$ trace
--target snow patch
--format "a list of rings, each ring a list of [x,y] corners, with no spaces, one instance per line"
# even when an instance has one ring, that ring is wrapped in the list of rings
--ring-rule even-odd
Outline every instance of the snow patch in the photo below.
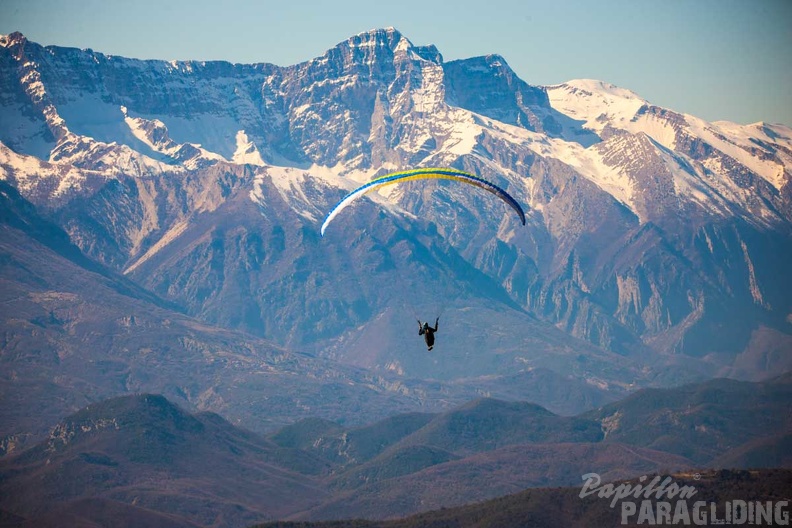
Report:
[[[658,143],[671,150],[675,150],[677,137],[677,130],[672,126],[668,120],[659,117],[655,115],[641,115],[636,119],[624,125],[625,130],[635,134],[640,133],[644,133]]]
[[[44,120],[40,118],[36,119],[26,114],[25,108],[22,104],[0,99],[0,140],[19,153],[33,155],[43,160],[48,159],[50,152],[55,145],[55,141],[51,137]]]
[[[693,170],[693,174],[688,170],[670,153],[659,150],[658,154],[663,160],[665,165],[671,173],[675,195],[694,203],[704,210],[719,216],[726,216],[730,215],[728,202],[722,197],[728,197],[733,194],[732,189],[722,186],[718,191],[706,183],[710,178],[706,173],[705,168],[688,160],[687,167]]]
[[[267,184],[267,176],[284,201],[299,215],[313,222],[317,222],[321,213],[315,205],[313,200],[308,197],[305,190],[307,181],[312,178],[309,172],[298,168],[274,166],[267,166],[265,170],[255,176],[253,188],[250,193],[251,200],[262,206],[264,202],[263,186]]]
[[[587,79],[580,79],[557,85],[546,87],[551,106],[556,110],[574,119],[584,121],[585,127],[598,132],[602,131],[608,124],[629,122],[647,101],[641,98],[633,92],[602,81]]]
[[[165,124],[158,120],[149,121],[139,118],[128,117],[126,107],[121,107],[124,117],[124,121],[135,138],[144,144],[154,152],[159,152],[171,156],[175,156],[178,150],[178,146],[174,144],[170,145],[161,141],[155,144],[152,140],[149,133],[146,129],[147,124],[153,125],[156,128],[166,129]]]
[[[70,194],[82,191],[89,174],[103,176],[95,171],[86,171],[70,165],[58,165],[45,162],[34,156],[17,153],[0,142],[0,178],[13,184],[24,197],[37,201],[46,197],[47,199],[62,198]]]
[[[232,159],[234,163],[241,164],[248,164],[260,166],[264,166],[265,164],[255,144],[248,137],[244,130],[239,130],[236,135],[236,143],[237,147]]]
[[[348,192],[377,177],[398,169],[391,164],[383,164],[377,171],[371,170],[348,169],[343,163],[332,167],[314,165],[307,169],[279,166],[269,166],[255,177],[253,188],[249,195],[252,201],[262,206],[264,205],[264,197],[263,186],[271,184],[278,192],[284,201],[299,215],[313,222],[317,222],[324,218],[335,203],[329,204],[326,209],[318,207],[317,185],[341,189]],[[391,211],[402,215],[409,214],[397,204],[400,190],[399,186],[386,186],[380,189],[366,194],[366,198]]]
[[[631,178],[621,167],[613,167],[605,162],[602,154],[596,148],[585,148],[580,144],[559,139],[543,137],[527,142],[526,146],[538,154],[546,158],[553,158],[568,165],[581,175],[594,183],[621,203],[628,207],[632,212],[638,215],[633,198],[634,188]]]
[[[207,114],[194,114],[189,117],[173,116],[162,116],[162,121],[167,119],[166,123],[170,138],[178,144],[190,144],[205,151],[206,155],[215,159],[231,160],[237,148],[236,135],[240,128],[238,120],[231,116]],[[141,114],[137,116],[150,121],[159,120],[158,116]]]
[[[792,172],[792,129],[781,125],[768,126],[761,123],[745,126],[727,122],[710,123],[690,115],[685,115],[686,119],[693,134],[697,136],[757,174],[779,190],[786,184],[785,171]],[[781,145],[782,149],[775,149],[772,144]],[[766,155],[756,155],[760,152]]]
[[[450,112],[449,116],[452,120],[453,126],[448,137],[443,143],[442,150],[455,155],[460,156],[472,153],[478,143],[477,138],[482,132],[482,128],[472,117],[469,112]]]

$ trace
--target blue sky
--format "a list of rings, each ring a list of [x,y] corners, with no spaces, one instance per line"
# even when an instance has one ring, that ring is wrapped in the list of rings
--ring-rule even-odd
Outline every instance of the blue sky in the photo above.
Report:
[[[402,0],[392,2],[348,0],[325,1],[183,0],[0,0],[0,33],[19,31],[40,44],[90,48],[100,52],[137,58],[219,60],[243,63],[266,62],[285,66],[313,58],[354,34],[374,28],[394,26],[416,45],[436,44],[446,61],[492,53],[501,54],[522,79],[531,84],[549,85],[577,78],[595,78],[631,89],[650,102],[711,120],[725,119],[741,123],[764,121],[792,126],[792,0],[563,0],[456,0],[452,2]]]

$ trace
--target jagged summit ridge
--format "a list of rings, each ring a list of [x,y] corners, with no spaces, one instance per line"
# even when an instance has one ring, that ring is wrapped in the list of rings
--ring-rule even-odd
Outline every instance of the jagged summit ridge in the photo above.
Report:
[[[646,134],[661,147],[676,153],[670,160],[674,172],[687,174],[710,188],[708,172],[719,178],[741,166],[781,191],[787,183],[792,134],[783,127],[721,127],[651,105],[634,93],[598,80],[578,80],[547,88],[533,87],[518,78],[498,54],[444,63],[440,56],[397,58],[397,52],[432,48],[416,48],[394,27],[362,32],[328,51],[324,56],[291,68],[249,68],[229,66],[219,69],[176,69],[161,61],[120,60],[119,64],[80,59],[81,67],[92,62],[96,80],[119,75],[119,68],[130,66],[173,78],[164,91],[172,91],[166,107],[141,101],[132,93],[113,94],[106,84],[98,90],[101,100],[74,105],[75,86],[65,92],[48,81],[47,66],[57,67],[55,56],[68,60],[80,53],[53,48],[45,55],[34,43],[26,47],[31,59],[22,64],[20,84],[43,118],[27,131],[0,138],[15,151],[40,156],[49,149],[49,159],[76,165],[101,163],[107,167],[147,166],[144,172],[170,170],[155,161],[190,168],[219,161],[256,164],[317,164],[342,172],[440,163],[475,151],[481,129],[477,114],[561,140],[547,148],[530,135],[521,140],[532,152],[568,163],[642,218],[622,169],[602,164],[594,152],[564,144],[572,141],[588,148],[615,133]],[[229,108],[221,99],[227,80],[231,80],[235,103]],[[762,217],[786,216],[775,203]],[[256,84],[262,83],[263,105],[256,103]],[[201,88],[185,90],[182,84],[199,80]],[[86,105],[94,107],[90,119],[83,117]],[[740,192],[729,192],[730,197],[743,202]],[[6,42],[25,40],[20,33]],[[9,116],[12,122],[24,119],[19,114]],[[321,121],[323,134],[315,133]]]
[[[401,52],[413,53],[425,60],[430,60],[438,63],[442,62],[442,57],[437,49],[435,45],[417,46],[401,32],[397,29],[393,27],[386,28],[372,29],[368,31],[362,32],[344,41],[337,46],[345,46],[351,48],[388,49],[391,54],[395,54]]]
[[[691,354],[700,370],[734,368],[747,373],[762,370],[763,328],[786,344],[790,280],[772,270],[785,269],[789,258],[791,133],[787,127],[711,123],[649,103],[632,92],[600,81],[580,80],[549,87],[534,86],[519,78],[499,54],[445,62],[434,46],[415,46],[396,29],[377,29],[351,37],[314,59],[290,66],[142,61],[26,42],[23,62],[6,48],[0,49],[3,100],[0,105],[0,176],[57,219],[87,254],[116,268],[208,320],[275,339],[282,344],[345,356],[345,361],[400,372],[422,372],[416,360],[396,355],[396,337],[382,356],[371,357],[354,329],[387,322],[388,311],[408,290],[385,275],[407,264],[413,277],[431,277],[434,265],[453,278],[437,288],[453,298],[505,298],[554,327],[589,345],[627,356],[646,352]],[[476,173],[504,187],[527,208],[528,224],[524,230],[507,223],[499,206],[449,184],[396,188],[363,202],[338,232],[355,247],[322,245],[314,239],[323,216],[349,189],[382,173],[417,166],[451,166]],[[528,335],[505,342],[507,361],[485,367],[470,355],[460,370],[550,368]],[[354,271],[367,279],[352,292],[342,286],[336,274]],[[726,323],[743,306],[751,307],[742,323]],[[311,329],[307,333],[283,327],[283,322]],[[727,325],[739,338],[712,330]]]

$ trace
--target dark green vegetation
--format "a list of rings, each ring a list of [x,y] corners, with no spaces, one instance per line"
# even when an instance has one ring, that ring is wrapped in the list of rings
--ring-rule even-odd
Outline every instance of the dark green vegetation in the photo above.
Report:
[[[699,464],[707,464],[718,458],[733,463],[717,467],[772,467],[790,464],[792,455],[773,454],[772,445],[789,444],[788,429],[792,407],[792,374],[788,373],[768,383],[752,383],[718,378],[705,383],[683,386],[673,390],[645,389],[614,403],[583,415],[604,425],[607,439],[681,455]],[[748,464],[750,457],[754,456],[760,443],[767,459],[754,458],[755,465]]]
[[[636,524],[637,517],[628,518],[629,523],[621,524],[621,507],[610,508],[609,500],[591,496],[580,498],[580,487],[566,488],[537,488],[479,503],[453,508],[447,508],[399,519],[383,521],[350,520],[322,522],[274,522],[255,526],[259,528],[491,528],[508,527],[555,528],[561,526],[572,528],[631,526],[648,526],[647,522]],[[698,479],[690,473],[671,475],[679,486],[693,486],[697,492],[694,499],[687,502],[691,509],[694,501],[705,501],[710,505],[715,502],[720,521],[724,518],[725,505],[726,501],[788,501],[792,485],[792,469],[768,469],[764,470],[733,470],[703,471]],[[719,524],[711,522],[711,516],[705,526],[711,526]],[[652,526],[671,526],[662,522]],[[678,501],[671,501],[673,509]],[[639,484],[633,480],[631,484]]]
[[[47,515],[56,508],[87,510],[85,501],[97,499],[103,508],[113,503],[131,510],[135,508],[169,514],[202,525],[210,525],[221,520],[224,525],[238,526],[256,519],[281,517],[311,502],[319,503],[327,493],[308,476],[327,471],[327,463],[305,452],[296,456],[292,449],[282,448],[254,434],[232,426],[219,416],[211,413],[188,414],[159,395],[143,395],[109,400],[88,407],[67,418],[54,429],[47,440],[3,462],[0,480],[0,495],[4,497],[2,508],[34,518]]]
[[[305,419],[265,436],[238,428],[214,413],[189,414],[159,395],[127,396],[92,404],[60,422],[43,442],[0,461],[0,509],[8,526],[51,522],[54,513],[86,522],[121,515],[127,518],[158,516],[156,524],[164,526],[207,525],[240,526],[268,520],[387,519],[437,510],[392,526],[492,526],[521,524],[535,526],[613,525],[607,502],[577,498],[582,475],[597,472],[605,482],[652,474],[711,467],[720,468],[792,467],[789,448],[791,376],[787,375],[762,384],[718,379],[675,389],[643,390],[621,401],[578,416],[562,417],[531,403],[478,399],[444,413],[402,413],[365,426],[351,427],[320,419]],[[773,493],[754,473],[733,473],[743,476],[738,490],[752,496]],[[729,473],[720,472],[711,480],[715,490]],[[503,497],[481,505],[448,510],[442,509]],[[789,473],[774,472],[772,479],[789,479]],[[382,526],[361,521],[360,526]],[[724,484],[727,491],[739,484]]]

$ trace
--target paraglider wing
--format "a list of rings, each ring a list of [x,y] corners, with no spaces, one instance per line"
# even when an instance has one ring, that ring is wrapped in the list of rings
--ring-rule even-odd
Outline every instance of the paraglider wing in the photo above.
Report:
[[[321,226],[321,235],[323,236],[328,225],[338,214],[360,196],[384,186],[408,181],[424,179],[443,179],[456,181],[476,186],[493,194],[507,203],[518,215],[524,226],[526,222],[525,214],[519,203],[503,189],[488,181],[466,172],[450,168],[424,168],[392,173],[375,179],[355,189],[342,199],[330,212]]]

